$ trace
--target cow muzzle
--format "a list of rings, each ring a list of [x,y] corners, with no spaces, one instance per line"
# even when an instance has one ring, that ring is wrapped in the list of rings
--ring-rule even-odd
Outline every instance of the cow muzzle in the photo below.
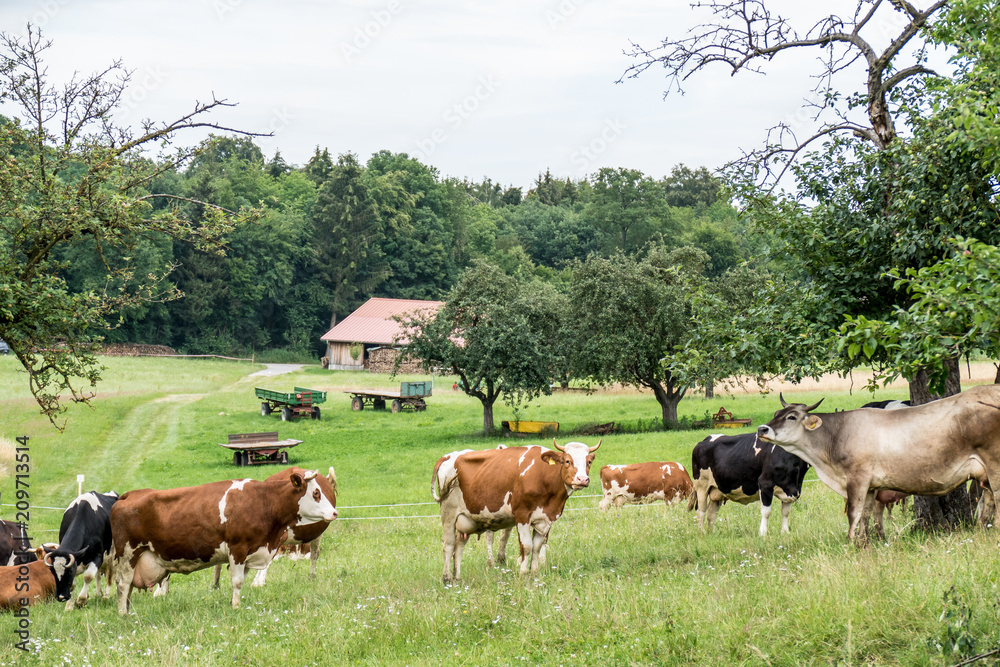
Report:
[[[757,430],[757,434],[758,438],[766,441],[770,441],[773,437],[774,434],[772,429],[767,425],[760,425]]]
[[[574,478],[573,484],[571,485],[574,490],[577,490],[585,488],[589,486],[589,476],[579,476],[579,475]]]

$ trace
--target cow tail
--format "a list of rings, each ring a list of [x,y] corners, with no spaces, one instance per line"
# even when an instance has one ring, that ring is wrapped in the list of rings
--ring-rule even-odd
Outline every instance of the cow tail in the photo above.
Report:
[[[696,491],[692,485],[692,488],[688,495],[688,500],[687,511],[692,511],[696,508],[697,504],[697,495]]]
[[[434,500],[439,503],[441,502],[442,498],[439,492],[439,482],[438,478],[439,466],[435,464],[432,474],[432,495]]]

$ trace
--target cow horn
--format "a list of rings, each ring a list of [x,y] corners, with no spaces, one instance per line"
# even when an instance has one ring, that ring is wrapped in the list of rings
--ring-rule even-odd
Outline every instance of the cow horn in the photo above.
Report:
[[[75,566],[76,560],[75,556],[73,554],[69,554],[69,563],[67,567],[67,569],[71,569]]]
[[[783,396],[781,392],[779,392],[779,399],[781,403],[782,407],[788,407],[788,405],[784,399],[783,400]]]
[[[597,445],[588,449],[590,452],[594,452],[601,446],[603,439],[599,439],[599,441]]]
[[[555,438],[553,438],[553,445],[557,450],[561,452],[565,452],[564,448],[558,445]]]
[[[43,559],[43,563],[48,566],[53,568],[53,565],[51,561],[52,553],[53,552],[45,552]]]
[[[818,407],[822,403],[824,399],[820,399],[817,403],[813,405],[806,408],[806,412],[810,412]]]

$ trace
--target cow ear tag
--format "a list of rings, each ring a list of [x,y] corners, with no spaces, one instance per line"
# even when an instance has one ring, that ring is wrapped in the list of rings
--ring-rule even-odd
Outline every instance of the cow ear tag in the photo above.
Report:
[[[822,419],[815,415],[811,415],[805,420],[804,424],[807,430],[814,431],[822,425]]]

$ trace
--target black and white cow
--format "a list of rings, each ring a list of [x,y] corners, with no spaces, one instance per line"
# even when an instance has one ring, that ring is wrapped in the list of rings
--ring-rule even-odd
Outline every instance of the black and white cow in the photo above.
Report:
[[[97,594],[100,594],[100,574],[102,569],[108,578],[105,598],[110,594],[111,582],[111,558],[113,543],[110,520],[110,509],[118,499],[117,493],[100,494],[94,490],[78,496],[69,506],[63,516],[59,531],[59,544],[54,548],[48,548],[46,558],[53,568],[56,578],[56,599],[61,602],[65,601],[67,610],[84,606],[88,600],[88,585],[96,579]],[[84,584],[76,600],[72,600],[75,576],[81,573],[84,577]]]
[[[0,566],[22,565],[37,560],[35,553],[31,548],[30,542],[24,525],[12,521],[0,520]]]
[[[720,505],[727,500],[747,504],[761,500],[761,521],[759,532],[761,536],[766,534],[773,498],[777,497],[782,503],[782,532],[788,532],[788,518],[791,506],[800,496],[804,477],[810,465],[772,444],[759,440],[756,433],[734,435],[711,435],[696,445],[692,453],[692,475],[694,490],[689,499],[688,511],[697,508],[698,525],[704,530],[711,530]]]

